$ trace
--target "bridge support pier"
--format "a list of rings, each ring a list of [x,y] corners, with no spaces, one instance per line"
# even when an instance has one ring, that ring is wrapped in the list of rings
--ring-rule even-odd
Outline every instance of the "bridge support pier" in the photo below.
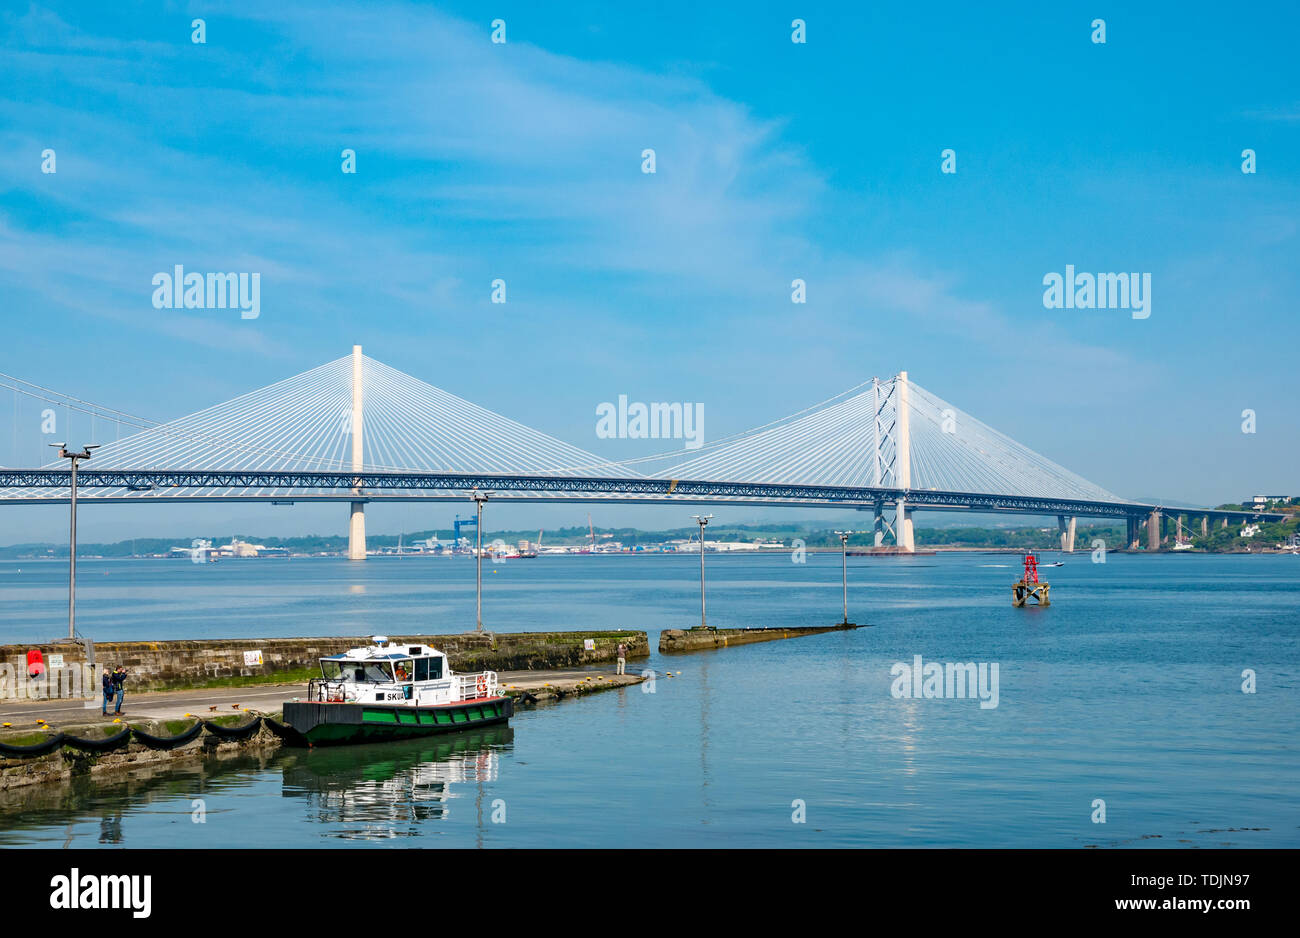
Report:
[[[873,546],[880,549],[884,544],[884,524],[883,501],[877,500],[874,505],[874,537]]]
[[[1208,537],[1209,523],[1209,518],[1207,515],[1203,515],[1201,519],[1201,533],[1202,537]]]
[[[1126,516],[1126,550],[1133,551],[1139,549],[1140,543],[1140,519],[1132,515]]]
[[[1058,515],[1058,525],[1062,552],[1073,552],[1075,547],[1076,529],[1077,520],[1075,516]]]
[[[357,501],[351,503],[351,509],[349,527],[348,560],[366,560],[366,552],[365,523],[364,514],[364,502]]]
[[[900,498],[897,503],[895,518],[895,539],[896,545],[900,551],[910,553],[915,551],[914,531],[912,515],[912,511],[906,507],[905,499]]]
[[[1150,514],[1147,523],[1147,549],[1155,551],[1160,549],[1162,537],[1162,513],[1158,510],[1153,510]]]

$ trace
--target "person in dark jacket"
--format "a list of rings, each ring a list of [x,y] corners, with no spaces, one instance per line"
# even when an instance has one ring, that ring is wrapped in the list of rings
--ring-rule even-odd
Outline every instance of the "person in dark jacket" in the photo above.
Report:
[[[102,714],[107,716],[107,707],[114,697],[114,686],[113,679],[108,667],[106,665],[103,669],[102,677],[103,697]]]
[[[125,667],[119,665],[115,670],[112,676],[113,687],[116,700],[115,709],[115,714],[120,713],[124,695],[124,685],[127,675]]]

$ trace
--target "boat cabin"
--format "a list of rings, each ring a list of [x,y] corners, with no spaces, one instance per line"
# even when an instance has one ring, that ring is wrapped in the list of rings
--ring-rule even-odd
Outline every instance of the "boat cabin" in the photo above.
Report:
[[[309,700],[321,702],[374,703],[407,703],[418,706],[439,705],[499,696],[497,676],[492,670],[471,674],[455,674],[451,670],[445,654],[426,644],[391,644],[386,636],[373,636],[371,645],[352,649],[340,654],[320,658],[321,678],[312,680],[309,685]]]

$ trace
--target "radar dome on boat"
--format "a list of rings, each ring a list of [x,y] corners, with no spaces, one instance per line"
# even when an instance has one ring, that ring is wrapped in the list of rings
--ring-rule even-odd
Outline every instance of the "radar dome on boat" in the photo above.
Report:
[[[389,640],[387,636],[380,635],[376,635],[372,637],[371,641],[377,645],[381,645],[386,644]]]

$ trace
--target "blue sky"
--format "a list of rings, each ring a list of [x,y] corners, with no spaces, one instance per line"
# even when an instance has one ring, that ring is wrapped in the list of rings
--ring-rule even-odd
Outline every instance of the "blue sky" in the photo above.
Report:
[[[1294,4],[907,4],[348,4],[13,4],[0,15],[0,370],[156,420],[179,416],[364,347],[372,357],[588,450],[621,457],[659,451],[655,443],[596,439],[595,406],[618,398],[704,402],[710,438],[764,423],[873,376],[899,372],[1076,472],[1121,495],[1218,502],[1260,491],[1294,491],[1300,434],[1294,366],[1300,203],[1300,92],[1293,46],[1300,15]],[[87,538],[186,533],[194,524],[268,533],[344,530],[344,509],[100,509],[87,513]],[[261,272],[261,315],[153,308],[151,277],[179,263],[192,270]],[[1151,272],[1153,313],[1044,309],[1042,277],[1069,264],[1086,271]],[[62,509],[7,509],[2,541],[54,538]],[[27,464],[44,441],[32,417],[0,431],[0,462]],[[585,522],[586,508],[512,509],[519,525]],[[597,523],[676,523],[678,511],[600,509]],[[408,526],[403,509],[374,512],[372,531]],[[508,303],[489,303],[492,279],[507,281]],[[808,303],[789,302],[793,278],[807,280]],[[957,151],[957,174],[940,173],[942,149]],[[445,526],[452,510],[444,505],[417,526]],[[807,44],[789,41],[794,17],[807,21]],[[341,149],[357,151],[357,173],[341,173]],[[1242,174],[1242,149],[1257,151],[1258,173]],[[206,44],[190,42],[192,18],[205,18]],[[640,172],[643,148],[656,149],[657,173]],[[1240,432],[1244,408],[1257,411],[1257,433]],[[44,149],[57,151],[57,173],[40,172]],[[1106,19],[1106,44],[1090,41],[1094,18]],[[489,41],[496,18],[506,20],[506,44]]]

